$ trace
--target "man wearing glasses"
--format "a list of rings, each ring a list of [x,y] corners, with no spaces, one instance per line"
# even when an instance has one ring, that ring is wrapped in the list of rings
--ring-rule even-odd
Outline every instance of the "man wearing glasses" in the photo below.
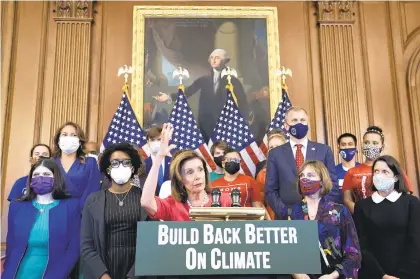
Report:
[[[221,192],[231,193],[232,189],[238,189],[240,192],[240,203],[242,207],[264,207],[263,205],[261,193],[261,186],[253,177],[246,175],[240,173],[241,156],[237,151],[230,147],[226,150],[226,154],[222,162],[222,164],[224,171],[224,176],[213,181],[212,183],[212,187],[219,188]]]

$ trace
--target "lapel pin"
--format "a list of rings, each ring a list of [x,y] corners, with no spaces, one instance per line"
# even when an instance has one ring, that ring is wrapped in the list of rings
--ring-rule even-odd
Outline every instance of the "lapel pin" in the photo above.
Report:
[[[312,147],[311,150],[315,150],[315,147]]]

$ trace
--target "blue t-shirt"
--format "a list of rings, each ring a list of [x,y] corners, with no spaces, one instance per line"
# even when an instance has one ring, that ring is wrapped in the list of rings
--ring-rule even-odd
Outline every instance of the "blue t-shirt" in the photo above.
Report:
[[[26,190],[26,186],[28,178],[28,176],[24,176],[24,177],[19,178],[13,185],[8,197],[8,201],[14,200],[21,197],[25,194]]]
[[[335,171],[337,177],[338,183],[340,190],[342,189],[343,181],[344,183],[344,178],[346,174],[349,169],[343,167],[343,166],[341,163],[337,165],[336,164]],[[360,164],[361,163],[356,162],[356,166]]]

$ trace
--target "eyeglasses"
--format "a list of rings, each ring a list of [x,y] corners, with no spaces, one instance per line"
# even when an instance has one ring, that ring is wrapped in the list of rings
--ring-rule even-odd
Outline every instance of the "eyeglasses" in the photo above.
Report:
[[[129,159],[125,159],[123,160],[111,160],[110,163],[111,168],[117,168],[121,165],[125,167],[127,167],[131,166],[131,160]]]
[[[225,158],[226,162],[232,162],[239,163],[242,161],[240,159],[232,158]]]

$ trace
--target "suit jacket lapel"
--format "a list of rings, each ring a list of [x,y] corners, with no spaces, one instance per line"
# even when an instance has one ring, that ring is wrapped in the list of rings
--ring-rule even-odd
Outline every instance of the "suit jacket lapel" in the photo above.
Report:
[[[314,142],[310,141],[308,141],[306,153],[305,161],[314,160],[316,160],[316,151],[317,153],[316,144]]]
[[[290,143],[286,143],[283,150],[284,154],[285,162],[287,162],[291,167],[294,174],[295,176],[297,173],[296,162],[295,157],[294,157],[292,148]]]
[[[90,210],[92,215],[98,226],[98,231],[99,229],[98,235],[100,246],[100,250],[101,250],[100,254],[105,253],[105,222],[104,218],[105,200],[105,192],[103,189],[95,202],[90,205]]]

